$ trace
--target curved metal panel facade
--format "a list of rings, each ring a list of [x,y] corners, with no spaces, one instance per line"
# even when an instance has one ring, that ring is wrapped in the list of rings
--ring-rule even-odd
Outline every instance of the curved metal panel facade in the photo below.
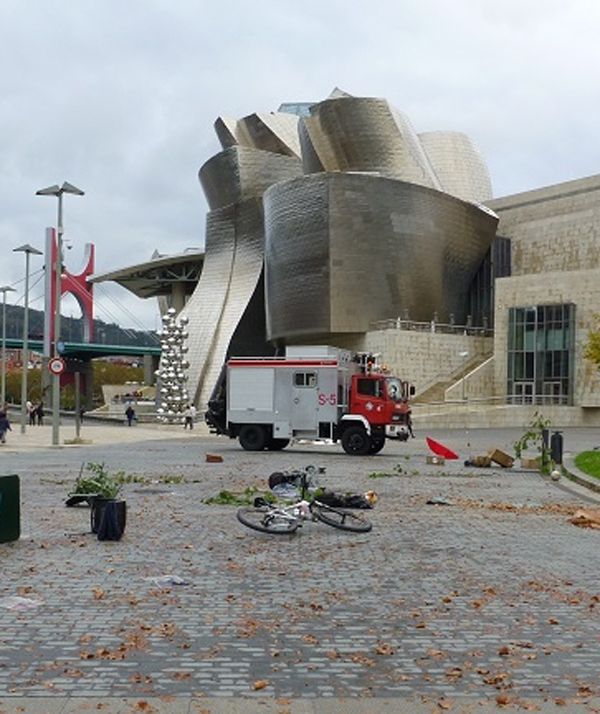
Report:
[[[432,187],[438,187],[437,181],[430,167],[426,156],[408,119],[382,99],[343,97],[324,101],[313,106],[309,117],[301,119],[304,128],[300,133],[302,150],[315,154],[325,171],[344,171],[375,172]]]
[[[213,156],[199,170],[199,179],[211,210],[255,196],[260,196],[271,184],[303,174],[299,159],[253,148],[240,146],[233,146]]]
[[[188,371],[190,393],[195,395],[195,401],[202,404],[207,401],[222,365],[226,358],[231,340],[249,305],[261,278],[263,267],[263,218],[260,198],[254,198],[210,212],[207,219],[206,254],[204,267],[198,286],[182,312],[189,317],[189,336],[188,341],[190,366]]]
[[[199,178],[211,209],[207,219],[205,263],[198,285],[183,311],[189,316],[190,389],[199,404],[208,400],[222,363],[233,348],[240,354],[269,353],[267,339],[287,343],[305,340],[349,340],[369,330],[372,322],[408,313],[413,320],[449,319],[451,312],[458,322],[466,316],[469,286],[495,234],[497,217],[474,203],[488,198],[489,180],[484,162],[465,136],[449,132],[438,132],[417,136],[407,117],[380,98],[355,98],[339,92],[318,104],[290,105],[294,112],[253,113],[238,120],[218,118],[214,126],[224,149],[201,166]]]
[[[441,321],[453,314],[458,321],[466,316],[469,285],[495,234],[498,219],[491,213],[444,193],[414,184],[376,176],[339,174],[315,174],[275,185],[265,193],[265,237],[267,338],[293,341],[303,337],[367,331],[371,322],[407,312],[413,320],[430,320],[436,311]]]
[[[238,136],[244,139],[244,143],[259,149],[300,158],[300,148],[297,129],[298,119],[294,114],[274,113],[254,113],[238,121]]]
[[[453,195],[464,200],[480,203],[484,203],[492,198],[492,187],[489,172],[481,154],[469,138],[461,132],[436,131],[419,134],[419,139],[444,190]]]

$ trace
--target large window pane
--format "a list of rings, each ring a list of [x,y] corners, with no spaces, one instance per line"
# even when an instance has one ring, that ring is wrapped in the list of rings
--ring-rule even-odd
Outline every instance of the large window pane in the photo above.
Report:
[[[573,371],[574,329],[575,306],[571,304],[528,306],[509,309],[509,339],[507,359],[508,373],[507,385],[509,389],[508,394],[515,394],[521,388],[519,382],[528,383],[534,400],[538,403],[571,403]]]

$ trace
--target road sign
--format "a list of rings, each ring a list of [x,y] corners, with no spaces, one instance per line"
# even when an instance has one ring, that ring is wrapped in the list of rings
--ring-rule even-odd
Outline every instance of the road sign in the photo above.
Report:
[[[54,357],[49,360],[48,364],[48,368],[51,373],[55,375],[61,375],[65,369],[65,363],[63,359],[59,357]]]

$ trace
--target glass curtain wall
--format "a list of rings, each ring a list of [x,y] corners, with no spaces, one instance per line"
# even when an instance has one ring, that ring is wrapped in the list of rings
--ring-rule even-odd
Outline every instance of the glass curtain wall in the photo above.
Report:
[[[556,304],[509,308],[508,348],[508,374],[507,393],[509,402],[523,404],[572,404],[574,356],[575,304]]]

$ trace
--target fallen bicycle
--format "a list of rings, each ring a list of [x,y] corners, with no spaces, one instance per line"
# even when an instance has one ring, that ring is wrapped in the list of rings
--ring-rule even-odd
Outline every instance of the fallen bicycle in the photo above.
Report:
[[[240,522],[247,527],[260,532],[278,535],[284,535],[293,533],[306,521],[319,521],[335,528],[347,531],[365,533],[372,529],[372,524],[363,514],[326,504],[313,495],[309,497],[308,481],[315,471],[313,466],[300,473],[300,499],[287,505],[269,503],[264,499],[259,497],[255,499],[254,506],[238,508],[237,517]]]

